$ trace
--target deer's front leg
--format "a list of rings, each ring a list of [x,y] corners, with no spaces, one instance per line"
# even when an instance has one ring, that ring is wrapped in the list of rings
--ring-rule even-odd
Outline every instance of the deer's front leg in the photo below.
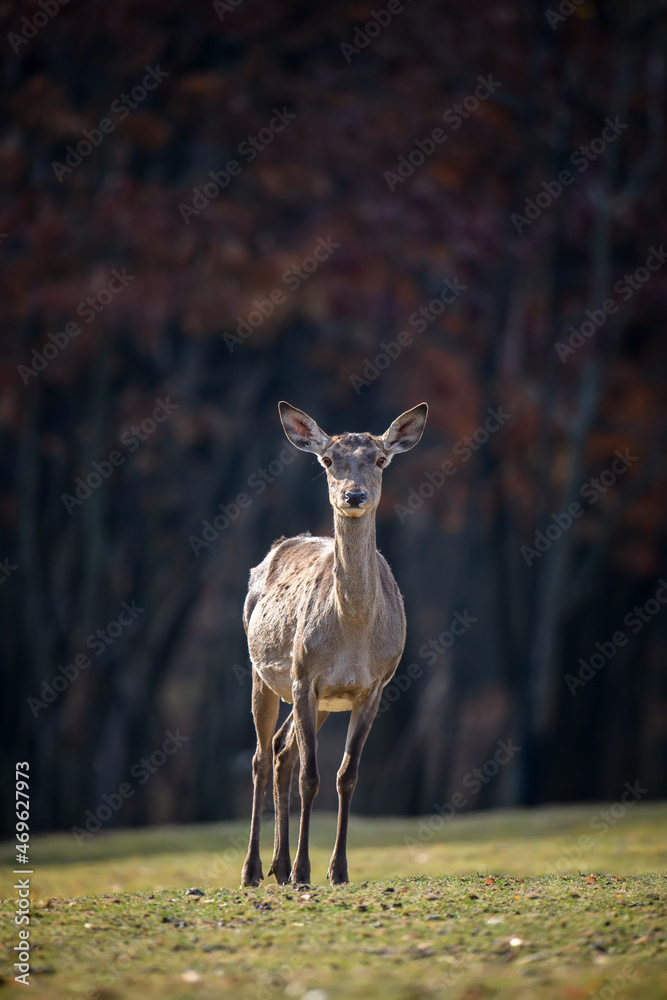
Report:
[[[293,685],[293,705],[294,725],[300,760],[300,773],[299,784],[301,800],[301,814],[298,847],[291,875],[291,879],[294,884],[308,884],[310,880],[310,863],[308,850],[309,832],[312,805],[319,789],[320,782],[317,763],[317,701],[314,690],[306,682],[296,681]]]
[[[248,850],[242,873],[242,886],[257,886],[263,878],[259,847],[259,841],[262,811],[266,789],[272,770],[272,740],[278,715],[280,698],[260,678],[253,668],[252,709],[257,735],[257,746],[253,761],[253,805],[250,838]]]
[[[337,775],[337,787],[339,799],[339,808],[336,840],[328,871],[328,876],[332,884],[343,884],[349,882],[346,852],[348,825],[351,800],[357,782],[360,758],[366,740],[377,712],[381,698],[382,688],[378,687],[377,691],[364,702],[353,707],[350,718],[343,761]]]

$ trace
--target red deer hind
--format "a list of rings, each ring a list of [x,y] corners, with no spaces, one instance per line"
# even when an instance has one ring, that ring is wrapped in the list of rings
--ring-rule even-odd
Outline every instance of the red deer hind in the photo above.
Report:
[[[402,596],[387,562],[376,548],[376,513],[380,498],[383,472],[396,454],[413,448],[421,438],[429,409],[424,402],[400,415],[380,438],[367,432],[327,436],[309,415],[283,401],[278,407],[285,433],[295,448],[315,454],[326,470],[330,502],[334,512],[334,537],[314,537],[307,533],[276,542],[262,562],[252,570],[244,610],[244,622],[252,665],[252,709],[257,735],[257,748],[253,760],[254,791],[250,840],[242,875],[243,886],[257,886],[263,877],[259,848],[261,815],[267,785],[272,772],[275,810],[274,854],[269,872],[281,883],[308,884],[311,877],[308,845],[311,808],[319,787],[316,733],[330,712],[351,711],[343,760],[337,775],[339,806],[336,840],[327,875],[334,885],[348,882],[346,847],[350,803],[357,780],[360,756],[375,717],[384,687],[395,673],[405,645],[406,624]],[[297,853],[292,867],[288,845],[290,785],[297,755],[300,761],[301,817]],[[280,699],[293,705],[290,716],[275,734]]]

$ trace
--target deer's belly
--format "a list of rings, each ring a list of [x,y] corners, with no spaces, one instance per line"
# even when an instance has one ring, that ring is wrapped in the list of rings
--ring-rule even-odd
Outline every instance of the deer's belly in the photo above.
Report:
[[[324,663],[317,663],[312,671],[312,682],[317,694],[318,709],[327,712],[341,712],[350,711],[356,703],[362,702],[368,698],[376,687],[379,674],[386,677],[395,663],[387,662],[375,670],[371,669],[370,657],[360,656],[357,649],[354,667],[350,667],[350,656],[340,654],[325,658]],[[263,682],[286,703],[293,704],[292,681],[292,660],[287,658],[283,659],[277,657],[266,663],[254,663],[254,667]]]
[[[330,697],[318,700],[318,709],[322,711],[334,712],[349,711],[352,709],[354,703],[352,699],[348,697]]]
[[[289,704],[293,704],[292,686],[290,668],[290,663],[274,663],[266,665],[254,665],[262,681],[273,691],[280,696],[281,700]],[[355,701],[360,700],[358,692],[347,692],[339,694],[330,694],[318,699],[318,709],[322,711],[333,712],[351,711]]]

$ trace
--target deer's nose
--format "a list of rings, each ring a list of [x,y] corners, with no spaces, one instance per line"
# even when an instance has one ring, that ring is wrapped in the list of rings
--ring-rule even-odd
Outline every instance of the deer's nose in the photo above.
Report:
[[[367,493],[362,491],[346,491],[344,494],[344,499],[346,503],[353,507],[359,507],[367,498]]]

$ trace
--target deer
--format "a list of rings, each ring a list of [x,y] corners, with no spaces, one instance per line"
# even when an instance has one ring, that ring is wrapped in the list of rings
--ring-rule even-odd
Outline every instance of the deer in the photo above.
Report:
[[[376,715],[383,691],[398,667],[405,646],[406,622],[403,598],[388,563],[376,547],[376,514],[380,500],[383,474],[395,455],[412,449],[422,437],[429,409],[425,402],[401,414],[380,437],[366,432],[329,436],[303,411],[282,400],[278,411],[287,438],[297,449],[315,455],[326,472],[329,498],[334,518],[334,537],[314,537],[308,532],[275,541],[262,562],[251,570],[243,617],[252,669],[252,713],[258,741],[252,763],[253,797],[249,845],[242,872],[242,887],[257,887],[263,879],[259,841],[264,798],[269,780],[273,775],[274,821],[274,851],[269,873],[280,884],[310,884],[309,833],[312,807],[320,785],[317,758],[317,733],[330,712],[350,711],[343,761],[337,773],[338,813],[336,837],[327,876],[333,886],[348,883],[347,840],[350,806],[358,775],[361,754]],[[289,846],[289,811],[292,775],[297,759],[300,764],[299,787],[301,810],[297,850],[292,867]],[[293,705],[290,713],[276,733],[280,701]]]

